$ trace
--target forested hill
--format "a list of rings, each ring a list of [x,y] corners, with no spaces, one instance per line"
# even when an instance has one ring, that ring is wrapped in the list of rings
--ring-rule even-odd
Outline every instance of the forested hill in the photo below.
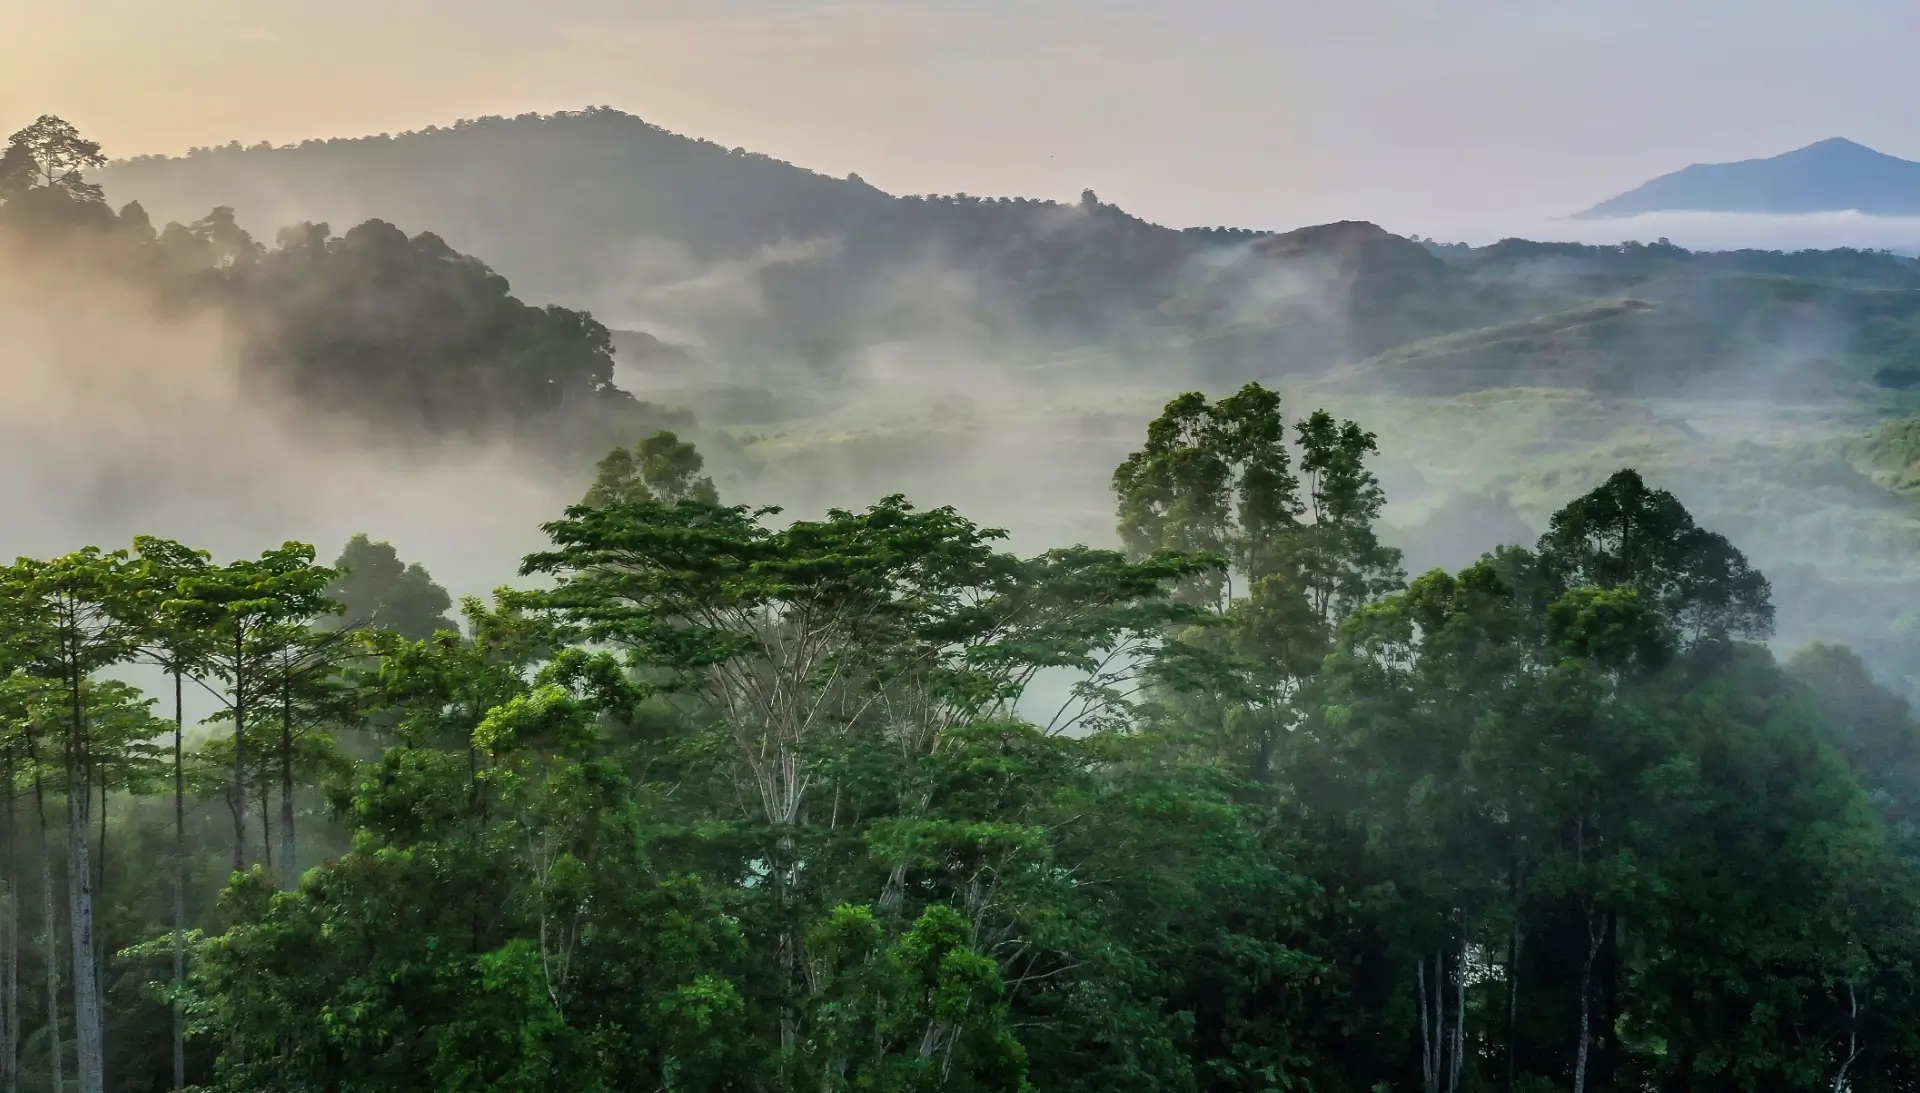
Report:
[[[374,216],[436,232],[462,251],[484,255],[527,293],[603,310],[647,307],[647,293],[720,267],[762,297],[791,335],[799,325],[820,339],[867,301],[879,273],[918,260],[993,274],[1010,298],[1025,297],[1021,319],[1088,319],[1118,308],[1150,308],[1168,295],[1166,280],[1197,252],[1252,233],[1183,233],[1150,224],[1087,196],[1078,204],[1022,199],[894,197],[852,176],[834,179],[768,157],[678,135],[613,109],[481,119],[404,134],[198,150],[182,158],[150,157],[115,163],[98,175],[110,193],[137,198],[158,216],[182,218],[225,204],[256,230],[304,220],[351,224]],[[738,304],[741,298],[688,300],[681,307]]]
[[[96,176],[116,199],[136,198],[157,217],[184,218],[224,205],[256,231],[302,221],[353,223],[373,217],[433,232],[461,251],[482,255],[526,294],[592,310],[601,320],[700,348],[709,359],[834,372],[876,346],[933,340],[987,350],[1003,359],[1087,346],[1127,350],[1149,367],[1190,360],[1232,379],[1361,358],[1408,341],[1547,309],[1530,290],[1473,282],[1416,244],[1367,223],[1343,223],[1281,233],[1226,228],[1176,229],[1148,222],[1087,192],[1073,202],[1001,197],[889,195],[853,176],[833,179],[769,157],[671,133],[619,111],[604,109],[477,120],[405,134],[197,150],[183,158],[149,157],[113,163]]]
[[[99,148],[58,118],[45,117],[12,137],[6,163],[32,165],[30,172],[0,168],[0,270],[22,272],[7,284],[8,303],[34,313],[96,314],[95,326],[163,328],[215,316],[234,341],[201,354],[233,361],[238,386],[293,409],[290,418],[308,421],[334,410],[391,438],[499,437],[583,443],[590,452],[641,428],[670,423],[671,414],[641,404],[614,383],[611,333],[585,312],[524,302],[484,261],[460,252],[432,232],[408,233],[386,220],[369,219],[337,235],[327,223],[302,222],[281,228],[272,248],[257,240],[225,205],[158,229],[139,201],[115,209],[100,186],[85,182],[75,167],[100,159]],[[15,346],[28,356],[61,357],[48,347]],[[150,358],[166,355],[151,344],[142,350]]]
[[[111,163],[94,175],[117,202],[133,197],[158,218],[188,221],[223,206],[258,234],[303,221],[350,225],[374,218],[436,235],[457,251],[482,256],[525,296],[589,310],[613,328],[643,331],[751,384],[779,384],[779,375],[834,375],[892,347],[937,345],[1000,361],[1045,361],[1096,346],[1101,380],[1188,367],[1210,384],[1344,369],[1342,382],[1447,392],[1532,384],[1644,393],[1693,386],[1764,354],[1827,385],[1903,386],[1920,360],[1920,269],[1908,259],[1856,251],[1700,254],[1662,243],[1585,247],[1514,240],[1483,248],[1425,246],[1360,222],[1276,232],[1161,227],[1086,193],[1076,203],[1001,197],[888,195],[854,176],[832,178],[769,157],[669,132],[616,109],[479,119],[405,134],[215,148]]]

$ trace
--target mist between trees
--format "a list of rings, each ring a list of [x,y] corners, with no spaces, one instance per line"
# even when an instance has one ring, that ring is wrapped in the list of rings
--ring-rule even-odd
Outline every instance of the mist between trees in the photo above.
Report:
[[[1761,644],[1772,623],[1767,584],[1736,548],[1627,469],[1561,511],[1534,550],[1506,546],[1464,570],[1404,578],[1397,550],[1380,545],[1372,434],[1318,411],[1289,422],[1277,395],[1252,384],[1227,399],[1175,398],[1113,477],[1123,550],[1067,547],[1020,558],[959,513],[893,499],[807,521],[722,503],[692,446],[667,433],[613,452],[520,570],[548,587],[466,600],[458,627],[431,576],[362,536],[329,568],[297,542],[231,563],[156,537],[14,564],[0,574],[5,873],[0,912],[0,1057],[6,1086],[149,1089],[634,1089],[1905,1088],[1914,1059],[1916,721],[1842,648],[1816,647],[1781,666]],[[1074,676],[1073,698],[1045,724],[1023,715],[1022,692],[1040,671]],[[133,660],[157,665],[173,685],[157,697],[99,674]],[[211,735],[187,739],[186,690],[212,696]]]
[[[1843,647],[1818,646],[1775,660],[1771,587],[1740,549],[1627,468],[1562,507],[1537,542],[1411,577],[1381,534],[1376,439],[1363,422],[1290,409],[1266,386],[1172,398],[1111,475],[1117,547],[1012,552],[999,531],[898,496],[805,519],[732,503],[676,420],[613,387],[604,329],[582,314],[522,305],[476,261],[383,226],[289,234],[268,254],[221,215],[154,233],[132,209],[112,214],[81,174],[99,151],[53,118],[9,146],[0,223],[27,269],[155,289],[183,313],[239,317],[230,379],[426,435],[566,436],[540,456],[591,481],[578,504],[550,514],[508,588],[459,602],[391,547],[360,535],[330,567],[304,542],[218,559],[186,536],[41,552],[0,572],[0,1086],[52,1090],[1061,1090],[1905,1089],[1914,1086],[1920,1024],[1920,722]],[[387,321],[420,335],[413,355],[369,353]],[[364,283],[419,287],[390,311]],[[1071,680],[1062,702],[1031,700],[1040,678]]]

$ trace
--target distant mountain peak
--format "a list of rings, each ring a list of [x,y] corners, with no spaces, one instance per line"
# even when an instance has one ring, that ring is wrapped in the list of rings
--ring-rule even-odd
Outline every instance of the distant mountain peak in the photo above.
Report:
[[[1844,137],[1832,137],[1771,157],[1724,163],[1696,164],[1657,178],[1575,215],[1579,219],[1610,219],[1657,212],[1695,211],[1782,215],[1845,211],[1888,216],[1920,216],[1920,164],[1889,155]]]

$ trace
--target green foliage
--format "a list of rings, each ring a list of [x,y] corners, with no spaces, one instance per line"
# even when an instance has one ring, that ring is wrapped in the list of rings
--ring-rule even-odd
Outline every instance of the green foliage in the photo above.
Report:
[[[1850,445],[1848,454],[1860,464],[1865,471],[1892,490],[1907,494],[1920,485],[1920,419],[1900,418],[1883,424],[1869,436]]]
[[[718,504],[718,496],[711,479],[698,476],[705,462],[692,443],[680,441],[676,434],[660,430],[631,448],[616,447],[597,463],[595,480],[581,503],[593,508],[650,501],[674,502],[684,499],[708,505]]]
[[[327,593],[343,607],[338,620],[343,627],[390,631],[412,640],[423,640],[440,631],[458,631],[458,626],[447,615],[453,600],[418,563],[403,564],[391,544],[373,542],[364,532],[351,538],[331,568],[338,574]]]
[[[953,508],[917,509],[901,496],[803,521],[720,502],[693,443],[641,427],[612,381],[608,333],[580,313],[524,306],[479,262],[375,221],[339,239],[313,225],[259,247],[229,207],[160,233],[131,205],[101,235],[161,282],[236,309],[265,332],[251,364],[309,397],[437,433],[583,419],[585,444],[626,437],[521,568],[546,586],[453,605],[424,570],[362,535],[328,568],[299,542],[227,563],[169,539],[16,563],[0,575],[0,1061],[0,1072],[57,1085],[71,1056],[83,1088],[160,1088],[170,1008],[187,1020],[180,1067],[196,1088],[386,1090],[1146,1091],[1911,1088],[1919,1074],[1920,721],[1846,649],[1812,648],[1783,667],[1759,644],[1773,628],[1772,586],[1743,552],[1633,470],[1556,479],[1451,517],[1457,524],[1578,489],[1537,542],[1406,579],[1385,539],[1377,435],[1326,410],[1291,419],[1272,389],[1175,397],[1112,476],[1123,551],[1071,546],[1022,557]],[[1390,300],[1468,292],[1440,258],[1361,224],[1232,243],[1276,261],[1338,251],[1380,338],[1425,322]],[[1065,229],[1091,249],[1163,238],[1088,194]],[[170,676],[176,721],[114,672],[136,662]],[[982,222],[1019,212],[958,198],[924,210]],[[1549,423],[1579,433],[1594,403],[1556,395]],[[183,695],[212,699],[212,737],[190,740]],[[1663,250],[1623,255],[1646,278],[1686,258]],[[1229,284],[1186,301],[1214,322]],[[32,201],[94,202],[48,183]],[[7,217],[36,215],[9,181]]]

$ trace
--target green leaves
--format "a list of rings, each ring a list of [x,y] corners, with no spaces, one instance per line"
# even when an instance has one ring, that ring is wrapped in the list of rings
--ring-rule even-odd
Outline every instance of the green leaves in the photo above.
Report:
[[[616,447],[597,463],[595,481],[580,504],[593,508],[653,501],[669,503],[685,500],[707,505],[718,505],[718,496],[711,479],[698,476],[705,462],[692,443],[681,441],[675,433],[661,429],[631,448]]]
[[[1725,638],[1763,639],[1772,633],[1773,613],[1768,583],[1724,537],[1697,527],[1683,506],[1668,491],[1648,489],[1637,473],[1627,468],[1556,514],[1540,545],[1542,559],[1563,589],[1587,585],[1608,589],[1631,585],[1666,614],[1674,628],[1690,640]]]

